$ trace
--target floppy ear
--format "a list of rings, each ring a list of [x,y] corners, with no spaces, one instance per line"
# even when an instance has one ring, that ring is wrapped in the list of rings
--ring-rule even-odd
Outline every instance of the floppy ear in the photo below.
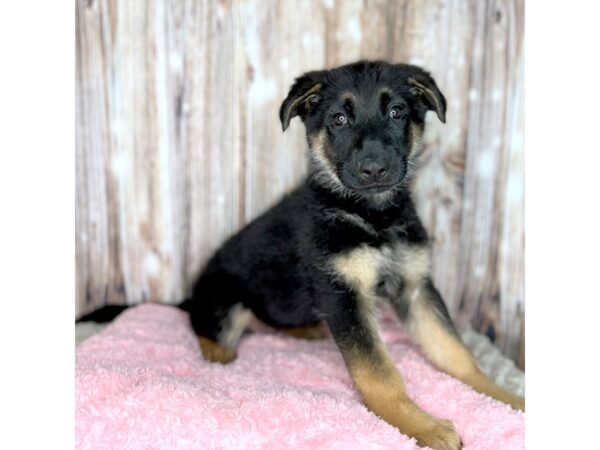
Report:
[[[319,93],[322,86],[322,76],[324,72],[320,71],[306,73],[297,79],[291,88],[286,98],[282,104],[279,113],[283,131],[287,129],[292,118],[298,115],[303,116],[309,112],[321,99]]]
[[[435,111],[439,119],[444,124],[447,104],[444,96],[439,89],[432,77],[428,74],[424,72],[420,74],[413,75],[408,78],[408,82],[412,87],[411,92],[423,98],[429,110]]]

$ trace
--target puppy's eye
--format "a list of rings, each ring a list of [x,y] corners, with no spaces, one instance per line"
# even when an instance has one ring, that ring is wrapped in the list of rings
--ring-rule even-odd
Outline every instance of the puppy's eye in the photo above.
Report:
[[[405,106],[396,106],[390,109],[389,116],[391,118],[396,119],[400,118],[404,116],[406,112],[406,110]]]
[[[343,126],[347,124],[348,123],[348,119],[347,116],[341,113],[339,113],[334,116],[334,123],[338,126]]]

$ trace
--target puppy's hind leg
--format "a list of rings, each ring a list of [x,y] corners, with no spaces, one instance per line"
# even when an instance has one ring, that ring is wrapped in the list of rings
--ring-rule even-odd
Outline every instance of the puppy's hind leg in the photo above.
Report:
[[[225,364],[232,362],[237,356],[236,349],[238,342],[252,316],[251,311],[243,306],[242,300],[246,294],[244,287],[240,280],[225,273],[218,272],[202,275],[196,285],[192,297],[182,304],[182,308],[190,313],[190,317],[193,328],[198,337],[201,350],[205,359],[214,362]]]
[[[220,331],[213,337],[207,337],[199,333],[199,342],[204,358],[210,361],[225,364],[232,362],[237,356],[236,350],[237,344],[253,314],[240,303],[236,303],[225,313],[225,317],[220,324]]]

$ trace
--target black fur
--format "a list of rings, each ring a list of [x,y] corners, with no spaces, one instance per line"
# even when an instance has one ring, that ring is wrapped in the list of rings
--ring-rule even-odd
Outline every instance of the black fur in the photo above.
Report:
[[[416,246],[427,246],[427,234],[416,213],[407,184],[414,163],[412,159],[410,125],[422,130],[427,111],[435,111],[441,120],[445,119],[446,100],[428,73],[412,65],[393,65],[382,62],[360,62],[331,70],[310,72],[298,78],[281,106],[280,117],[284,131],[293,117],[299,116],[305,124],[309,146],[320,132],[326,135],[325,154],[329,169],[313,156],[308,177],[290,194],[227,241],[210,260],[201,274],[190,297],[179,306],[190,313],[192,325],[197,334],[217,341],[227,323],[227,315],[238,303],[251,311],[261,320],[278,328],[309,326],[325,319],[339,346],[349,345],[367,348],[371,345],[369,336],[361,334],[363,317],[354,292],[330,267],[332,258],[364,244],[375,248],[398,243]],[[409,317],[409,303],[399,295],[403,281],[395,276],[382,277],[374,294],[392,299],[400,318]],[[365,178],[361,172],[364,159],[382,161],[387,173],[382,179]],[[432,306],[453,330],[446,308],[429,280],[425,287],[431,290]],[[341,114],[345,115],[347,123],[336,122]],[[398,114],[389,115],[394,107]]]
[[[332,177],[313,156],[312,174],[314,180],[320,180],[323,185],[344,195],[362,193],[379,193],[394,188],[406,188],[413,162],[409,157],[409,123],[422,129],[426,111],[435,110],[440,120],[445,121],[446,100],[428,73],[417,67],[408,65],[392,65],[380,62],[360,62],[332,70],[310,72],[298,78],[292,87],[280,110],[280,116],[284,131],[294,116],[299,115],[304,122],[309,139],[320,131],[326,132],[330,147],[330,163],[335,166],[336,177]],[[361,170],[365,166],[374,164],[387,170],[382,179],[365,178]],[[389,120],[388,114],[393,109],[397,110],[396,118]],[[366,195],[362,199],[373,200],[373,196]],[[377,206],[378,202],[372,201],[370,207]],[[339,122],[342,115],[348,122]],[[313,91],[318,86],[318,92]]]
[[[196,334],[217,340],[228,311],[238,303],[253,311],[258,318],[275,327],[302,327],[325,319],[339,345],[351,339],[352,343],[369,346],[368,337],[346,336],[360,329],[360,312],[353,292],[330,268],[331,259],[362,244],[374,247],[400,242],[413,245],[427,245],[427,235],[417,215],[406,184],[411,154],[410,123],[422,128],[426,112],[435,108],[427,98],[408,82],[413,79],[430,88],[444,109],[437,113],[445,118],[445,99],[429,75],[418,67],[377,62],[361,62],[329,71],[311,72],[297,79],[281,108],[280,116],[284,130],[294,116],[299,115],[305,124],[309,143],[314,136],[323,130],[327,133],[330,163],[341,183],[331,181],[333,175],[313,160],[309,176],[301,185],[278,204],[227,241],[210,261],[198,281],[191,297],[182,306],[191,316]],[[365,157],[385,159],[389,176],[382,181],[361,183],[358,162]],[[337,125],[334,120],[339,113],[346,113],[349,123]],[[400,104],[402,117],[389,118],[388,112]],[[382,280],[380,287],[395,285],[398,290],[402,280]],[[406,318],[408,305],[402,304],[399,311]],[[350,104],[342,98],[346,93],[355,99]],[[359,224],[347,220],[349,216],[361,220]],[[382,89],[386,92],[381,98],[377,94]]]
[[[125,305],[107,305],[107,306],[88,314],[81,317],[75,323],[90,321],[101,323],[110,321],[117,317],[123,311],[129,307]]]
[[[460,439],[450,424],[427,418],[406,396],[401,378],[386,352],[377,332],[373,315],[376,299],[388,300],[435,364],[485,393],[522,408],[522,400],[503,394],[477,370],[474,358],[460,341],[444,303],[430,278],[427,234],[417,215],[408,186],[414,169],[426,113],[433,110],[444,123],[446,111],[446,100],[430,75],[419,67],[378,62],[360,62],[327,71],[310,72],[297,79],[279,110],[283,131],[294,117],[299,116],[305,125],[310,157],[308,176],[298,187],[272,208],[229,239],[208,262],[189,297],[179,307],[188,311],[204,357],[212,361],[226,363],[235,359],[235,346],[250,316],[248,309],[264,322],[280,329],[310,326],[325,321],[367,406],[404,432],[416,437],[419,445],[437,448],[460,449]],[[404,404],[400,410],[387,407],[395,402]],[[414,413],[410,424],[404,422]]]

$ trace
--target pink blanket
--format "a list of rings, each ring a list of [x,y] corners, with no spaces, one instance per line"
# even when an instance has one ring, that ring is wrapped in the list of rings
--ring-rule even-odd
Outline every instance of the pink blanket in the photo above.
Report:
[[[332,340],[305,341],[275,333],[257,332],[245,335],[240,342],[237,361],[225,366],[204,361],[186,314],[172,307],[147,304],[127,310],[104,331],[82,343],[76,351],[76,448],[81,449],[167,449],[171,448],[192,449],[300,448],[305,449],[416,449],[416,443],[370,412],[363,406]],[[426,362],[389,310],[380,313],[380,330],[393,358],[403,373],[409,393],[422,408],[436,416],[453,420],[462,439],[465,450],[524,449],[524,415],[474,391],[453,378],[437,371]]]

